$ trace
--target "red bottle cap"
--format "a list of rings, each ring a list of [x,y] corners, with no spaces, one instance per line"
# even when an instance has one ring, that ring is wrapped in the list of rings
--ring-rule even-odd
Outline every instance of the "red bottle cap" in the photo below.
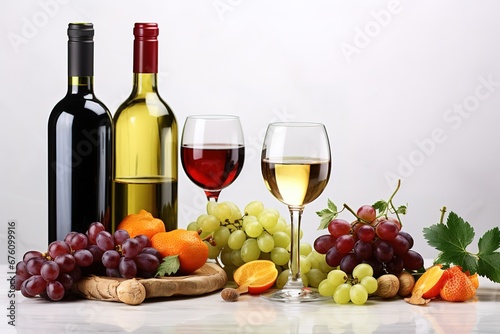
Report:
[[[134,73],[158,73],[158,42],[157,37],[159,34],[159,29],[157,23],[135,23],[134,28],[134,58],[133,69]]]

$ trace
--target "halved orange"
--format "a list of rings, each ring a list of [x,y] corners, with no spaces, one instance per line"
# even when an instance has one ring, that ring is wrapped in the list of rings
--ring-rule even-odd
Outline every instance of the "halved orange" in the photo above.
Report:
[[[442,269],[442,265],[434,265],[425,271],[416,282],[412,291],[412,294],[421,293],[422,298],[428,299],[433,298],[438,296],[448,277],[448,272]]]
[[[272,287],[276,280],[278,275],[278,271],[274,263],[268,260],[255,260],[244,264],[237,269],[233,274],[233,278],[236,284],[241,287],[248,287],[248,293],[253,295],[260,294]]]

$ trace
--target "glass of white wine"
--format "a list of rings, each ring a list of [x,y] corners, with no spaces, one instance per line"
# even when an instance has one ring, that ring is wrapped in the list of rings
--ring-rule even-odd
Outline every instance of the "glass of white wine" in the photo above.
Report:
[[[301,217],[306,204],[311,203],[321,194],[329,181],[331,166],[331,156],[329,140],[325,126],[320,123],[298,122],[289,122],[285,123],[272,123],[268,126],[263,145],[261,159],[261,168],[264,181],[268,189],[274,197],[288,206],[291,217],[291,237],[289,269],[290,273],[287,282],[281,290],[267,292],[261,296],[272,301],[291,302],[299,302],[324,300],[325,298],[312,289],[305,288],[301,278],[300,269],[300,257],[299,246]]]

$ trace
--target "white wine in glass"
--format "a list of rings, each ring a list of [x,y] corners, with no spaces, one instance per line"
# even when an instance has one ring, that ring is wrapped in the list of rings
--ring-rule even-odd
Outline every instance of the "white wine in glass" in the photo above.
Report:
[[[261,164],[262,176],[268,189],[274,197],[288,206],[291,218],[290,272],[287,282],[283,289],[263,294],[262,297],[273,301],[292,302],[298,302],[324,300],[325,298],[312,289],[304,287],[300,274],[300,265],[299,238],[301,218],[305,205],[315,200],[324,190],[329,180],[331,167],[331,157],[329,140],[325,126],[319,123],[293,122],[286,123],[273,123],[268,126],[262,149]]]

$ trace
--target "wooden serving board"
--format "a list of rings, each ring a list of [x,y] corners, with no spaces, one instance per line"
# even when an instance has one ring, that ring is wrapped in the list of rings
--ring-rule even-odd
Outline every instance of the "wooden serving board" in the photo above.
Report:
[[[177,296],[189,296],[200,295],[222,289],[226,284],[228,279],[224,270],[218,265],[214,263],[207,263],[192,274],[187,276],[174,276],[144,279],[129,279],[105,277],[101,276],[82,277],[73,287],[73,292],[88,299],[121,302],[132,305],[137,305],[143,302],[147,298],[151,298]]]

